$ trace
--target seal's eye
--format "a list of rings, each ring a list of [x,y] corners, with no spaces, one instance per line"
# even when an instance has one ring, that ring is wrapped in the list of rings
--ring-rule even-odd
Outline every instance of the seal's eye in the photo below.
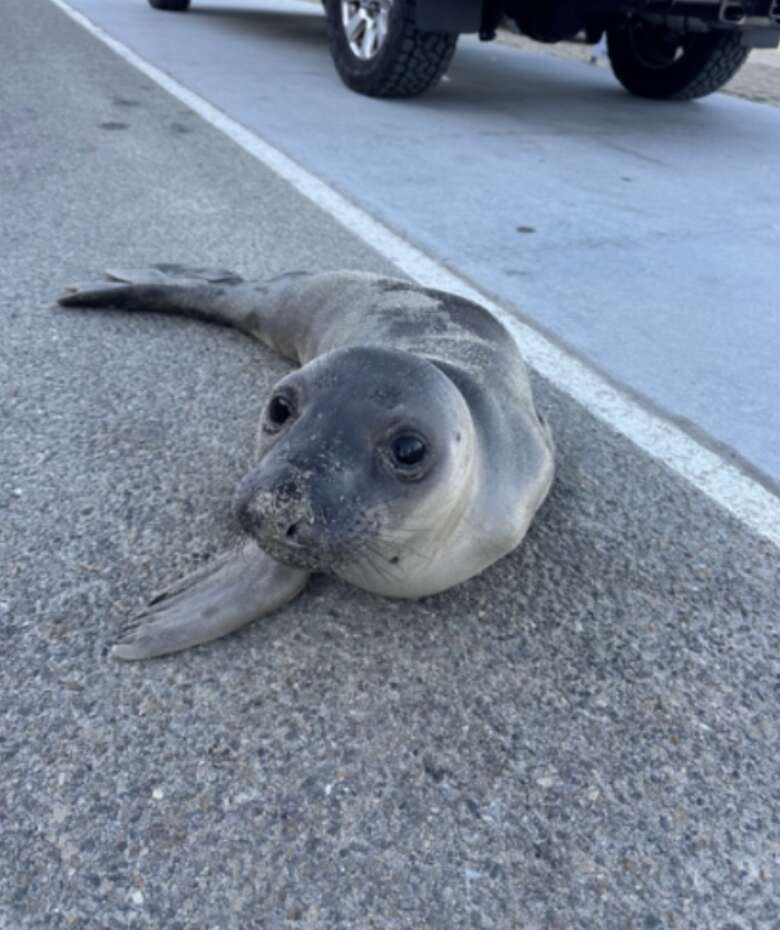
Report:
[[[267,415],[270,423],[274,427],[280,427],[292,417],[294,411],[292,403],[288,399],[282,395],[276,395],[271,398],[268,407]]]
[[[427,453],[427,446],[418,436],[411,434],[401,434],[393,440],[391,447],[394,461],[397,465],[407,469],[412,468],[422,463]]]

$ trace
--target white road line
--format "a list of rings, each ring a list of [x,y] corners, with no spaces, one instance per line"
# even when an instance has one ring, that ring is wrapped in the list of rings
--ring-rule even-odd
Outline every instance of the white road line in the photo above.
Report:
[[[534,329],[520,321],[457,276],[324,183],[288,157],[121,43],[62,0],[51,0],[69,17],[221,132],[332,217],[339,221],[348,231],[398,267],[404,274],[425,285],[457,293],[486,307],[513,332],[529,365],[610,427],[624,436],[652,457],[660,461],[780,549],[780,499],[724,459],[669,422],[653,414]]]

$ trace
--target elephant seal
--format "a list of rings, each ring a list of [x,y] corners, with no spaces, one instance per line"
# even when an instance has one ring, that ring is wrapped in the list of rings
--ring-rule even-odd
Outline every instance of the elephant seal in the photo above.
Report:
[[[258,461],[236,490],[235,511],[247,540],[151,602],[124,630],[112,651],[120,659],[140,659],[173,652],[222,636],[292,600],[315,570],[329,572],[365,590],[393,598],[415,598],[439,592],[480,572],[519,544],[552,483],[554,454],[550,431],[535,409],[527,370],[513,337],[488,311],[462,298],[405,281],[360,272],[289,273],[267,281],[246,281],[233,273],[168,264],[141,271],[109,271],[101,283],[70,288],[58,303],[67,307],[109,308],[183,315],[236,327],[300,365],[274,387],[260,423]]]

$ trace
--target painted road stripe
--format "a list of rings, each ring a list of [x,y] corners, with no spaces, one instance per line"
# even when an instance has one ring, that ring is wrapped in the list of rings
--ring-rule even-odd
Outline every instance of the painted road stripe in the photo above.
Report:
[[[511,330],[531,367],[610,427],[624,436],[653,458],[659,460],[756,532],[780,548],[780,499],[729,462],[668,421],[652,413],[532,327],[520,321],[462,279],[344,197],[300,165],[122,44],[63,0],[52,0],[63,12],[109,48],[203,118],[386,259],[396,265],[400,271],[424,285],[457,293],[486,307]]]

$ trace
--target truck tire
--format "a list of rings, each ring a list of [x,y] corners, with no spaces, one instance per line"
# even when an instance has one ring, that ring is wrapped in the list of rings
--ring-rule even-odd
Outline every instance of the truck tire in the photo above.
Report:
[[[415,18],[415,0],[324,0],[325,4],[331,53],[339,76],[348,87],[361,94],[377,97],[410,97],[420,94],[435,85],[446,71],[456,47],[458,34],[421,31],[417,28]]]
[[[182,12],[187,10],[190,4],[190,0],[148,0],[149,3],[153,8],[168,11],[177,11]]]
[[[611,67],[618,80],[632,94],[655,99],[690,100],[716,91],[734,76],[747,57],[749,49],[742,46],[738,31],[716,31],[701,33],[684,33],[674,32],[663,26],[650,24],[639,19],[631,19],[607,28],[607,46]]]

